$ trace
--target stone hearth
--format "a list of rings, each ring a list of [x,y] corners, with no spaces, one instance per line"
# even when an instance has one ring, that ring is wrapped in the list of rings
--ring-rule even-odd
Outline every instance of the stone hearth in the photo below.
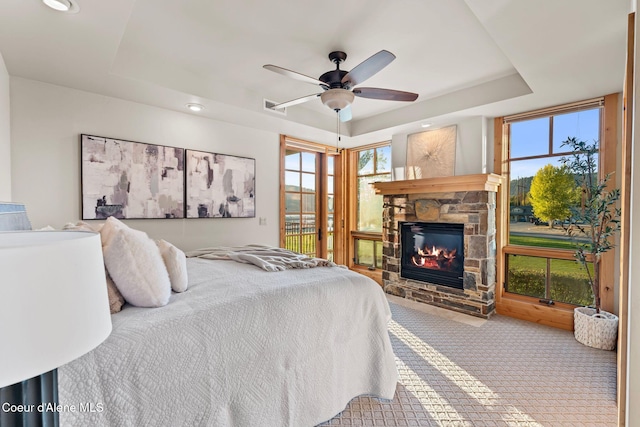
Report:
[[[384,196],[383,220],[383,284],[385,292],[408,299],[457,311],[484,318],[491,316],[495,310],[496,248],[495,210],[497,189],[502,177],[492,174],[479,174],[450,177],[374,183],[375,192]],[[405,278],[400,275],[402,251],[399,222],[414,221],[464,224],[464,258],[463,289]]]

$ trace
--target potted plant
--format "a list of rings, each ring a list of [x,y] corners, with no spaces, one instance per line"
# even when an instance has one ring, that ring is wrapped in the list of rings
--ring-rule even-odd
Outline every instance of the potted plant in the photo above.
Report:
[[[574,334],[576,339],[587,346],[609,350],[614,350],[617,341],[618,317],[601,309],[600,286],[600,256],[614,247],[612,240],[616,232],[620,231],[620,209],[616,206],[620,196],[620,189],[607,189],[607,185],[611,177],[610,173],[598,180],[597,156],[598,150],[597,141],[592,144],[570,137],[561,144],[572,149],[572,154],[560,160],[575,176],[578,189],[581,193],[581,202],[579,206],[572,209],[572,215],[570,219],[569,232],[574,237],[580,236],[583,240],[576,240],[576,249],[575,256],[584,268],[594,296],[594,307],[577,307],[574,311]],[[593,262],[592,270],[588,262]]]

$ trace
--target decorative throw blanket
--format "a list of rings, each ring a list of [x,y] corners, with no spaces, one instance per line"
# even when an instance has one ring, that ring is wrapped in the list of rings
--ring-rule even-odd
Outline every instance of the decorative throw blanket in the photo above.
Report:
[[[261,245],[249,245],[240,247],[217,247],[197,249],[186,253],[187,257],[194,257],[213,260],[233,260],[237,262],[252,264],[267,271],[282,271],[288,269],[293,269],[319,267],[343,267],[325,259],[309,257],[286,249]]]

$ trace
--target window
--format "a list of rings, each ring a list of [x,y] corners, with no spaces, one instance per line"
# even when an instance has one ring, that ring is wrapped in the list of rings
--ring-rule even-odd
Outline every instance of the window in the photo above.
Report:
[[[515,294],[532,297],[544,303],[557,302],[583,306],[587,306],[593,304],[593,295],[584,268],[573,259],[573,250],[568,253],[556,253],[528,252],[518,253],[517,248],[506,249],[505,260],[506,279],[505,284],[505,291]],[[592,275],[594,269],[590,268]]]
[[[502,133],[496,140],[502,145],[496,147],[502,154],[502,162],[496,165],[496,170],[506,177],[508,184],[501,189],[501,219],[503,249],[498,274],[501,279],[503,297],[514,296],[519,301],[548,304],[557,303],[560,309],[581,305],[589,305],[594,301],[585,270],[574,258],[575,241],[582,238],[577,234],[572,238],[569,233],[571,208],[580,207],[581,197],[573,176],[566,171],[560,159],[569,153],[562,143],[571,136],[591,143],[599,142],[600,175],[611,172],[615,169],[617,94],[604,97],[501,119]],[[605,267],[607,279],[601,283],[609,283],[608,289],[613,289],[613,258],[603,259],[601,266]],[[515,304],[504,309],[515,315]],[[501,304],[511,304],[498,298],[498,312]],[[524,307],[520,317],[526,318]],[[614,292],[609,292],[612,304]]]
[[[382,215],[383,203],[382,196],[376,195],[371,183],[391,180],[391,147],[389,142],[352,150],[350,159],[352,164],[353,175],[351,196],[353,209],[355,213],[351,233],[353,252],[353,264],[371,269],[380,269],[382,265]]]
[[[570,136],[590,142],[600,141],[602,114],[600,105],[585,105],[574,111],[565,111],[541,117],[519,119],[508,123],[509,155],[507,159],[509,175],[509,199],[508,244],[505,250],[505,276],[504,287],[506,292],[533,297],[543,301],[551,301],[579,305],[589,305],[592,301],[592,295],[584,268],[573,260],[574,241],[589,238],[574,231],[570,236],[569,221],[572,209],[580,204],[580,195],[573,177],[566,169],[560,159],[571,153],[561,144]],[[533,247],[527,251],[517,250],[518,246]]]

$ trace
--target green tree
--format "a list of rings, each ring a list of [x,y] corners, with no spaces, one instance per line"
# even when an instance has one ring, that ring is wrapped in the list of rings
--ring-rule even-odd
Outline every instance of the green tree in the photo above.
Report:
[[[358,156],[358,170],[359,174],[363,170],[374,157],[374,148],[369,150],[361,151]],[[388,168],[388,162],[389,160],[384,153],[383,149],[379,148],[375,149],[376,153],[376,171],[387,170]]]
[[[374,149],[369,149],[371,150],[361,151],[358,156],[358,172],[362,171],[369,162],[373,159],[374,155]]]
[[[544,221],[548,222],[550,227],[553,227],[553,221],[567,219],[571,214],[571,207],[579,203],[580,198],[580,194],[571,171],[566,167],[558,167],[548,164],[539,170],[533,178],[530,189],[529,196],[534,215]]]

